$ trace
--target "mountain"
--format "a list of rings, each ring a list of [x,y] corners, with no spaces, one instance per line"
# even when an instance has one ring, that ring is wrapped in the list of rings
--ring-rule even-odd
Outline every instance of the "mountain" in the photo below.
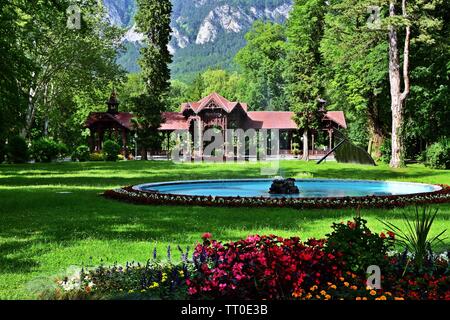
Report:
[[[210,67],[217,67],[229,70],[233,68],[232,60],[238,50],[245,45],[244,35],[250,28],[256,19],[284,23],[292,7],[292,0],[172,0],[173,10],[171,27],[172,31],[172,39],[168,48],[174,56],[171,68],[173,78],[188,81],[200,72]],[[142,45],[142,36],[136,32],[133,17],[137,10],[135,0],[103,0],[108,10],[111,23],[127,28],[127,32],[123,40],[127,51],[118,57],[118,62],[130,72],[135,72],[139,70],[137,63],[139,55],[139,49]]]

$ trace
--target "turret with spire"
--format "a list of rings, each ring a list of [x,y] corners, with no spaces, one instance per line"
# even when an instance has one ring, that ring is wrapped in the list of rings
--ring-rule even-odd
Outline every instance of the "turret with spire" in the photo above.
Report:
[[[117,94],[114,88],[109,99],[107,103],[108,107],[108,111],[107,112],[111,114],[115,114],[119,112],[118,111],[119,102],[117,98]]]

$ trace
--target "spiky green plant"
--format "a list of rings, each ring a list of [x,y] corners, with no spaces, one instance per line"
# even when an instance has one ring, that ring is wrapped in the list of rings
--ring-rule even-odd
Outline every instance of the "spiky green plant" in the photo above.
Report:
[[[446,238],[442,238],[442,235],[448,230],[444,230],[434,237],[431,237],[430,232],[434,221],[439,210],[426,207],[421,208],[417,207],[415,209],[415,216],[413,220],[410,220],[404,212],[403,214],[406,230],[402,230],[402,229],[389,222],[380,221],[392,232],[396,235],[397,242],[403,246],[414,255],[414,262],[417,268],[422,268],[424,263],[432,252],[432,246],[437,242],[441,242]]]

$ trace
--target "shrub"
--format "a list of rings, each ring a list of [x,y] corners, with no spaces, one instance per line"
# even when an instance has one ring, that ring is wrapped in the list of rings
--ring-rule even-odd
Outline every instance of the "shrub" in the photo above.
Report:
[[[397,241],[413,255],[415,266],[419,269],[424,268],[424,263],[431,260],[433,255],[432,252],[432,246],[437,242],[443,243],[441,237],[447,230],[442,231],[434,237],[430,236],[430,232],[434,221],[439,210],[437,209],[433,211],[432,209],[425,207],[421,210],[416,206],[414,220],[410,221],[404,212],[403,216],[407,230],[403,230],[389,222],[380,221],[391,230],[389,231],[397,236]]]
[[[437,169],[450,169],[450,140],[443,140],[432,145],[427,149],[426,156],[426,165],[432,168]]]
[[[119,145],[115,142],[111,140],[107,140],[103,145],[103,151],[105,155],[107,161],[117,161],[120,150],[121,149]]]
[[[5,145],[4,141],[0,141],[0,164],[4,162],[6,157],[6,143]]]
[[[33,158],[34,158],[36,162],[43,162],[47,163],[58,158],[60,156],[67,152],[67,149],[65,145],[48,138],[41,138],[32,143],[31,149],[31,154]]]
[[[390,163],[391,157],[392,152],[391,141],[390,139],[384,139],[384,140],[380,148],[381,157],[379,159],[382,163],[386,163],[386,164]]]
[[[105,161],[106,159],[105,154],[102,152],[95,152],[90,154],[90,161]]]
[[[90,150],[88,146],[82,145],[78,147],[77,147],[75,151],[73,152],[72,157],[72,161],[74,161],[85,162],[90,160]]]
[[[337,262],[338,260],[334,255],[325,253],[322,249],[325,242],[312,239],[303,244],[298,238],[285,239],[274,236],[251,236],[244,240],[224,244],[210,239],[211,234],[204,234],[204,243],[197,246],[194,255],[194,269],[187,283],[189,287],[189,294],[194,298],[249,299],[290,299],[295,292],[319,284],[334,281],[340,276],[341,269]]]
[[[355,218],[354,221],[348,221],[346,224],[342,223],[333,223],[332,227],[333,231],[331,234],[327,234],[328,239],[325,251],[332,254],[341,253],[345,260],[346,265],[350,270],[359,274],[364,275],[367,269],[371,265],[377,265],[381,267],[388,264],[387,256],[387,252],[393,248],[394,235],[391,232],[387,238],[383,233],[379,235],[372,233],[366,225],[367,221],[361,218]]]
[[[28,146],[26,142],[22,137],[18,136],[14,136],[8,140],[8,144],[6,148],[6,153],[8,161],[12,163],[24,163],[28,161],[29,159],[29,153]]]

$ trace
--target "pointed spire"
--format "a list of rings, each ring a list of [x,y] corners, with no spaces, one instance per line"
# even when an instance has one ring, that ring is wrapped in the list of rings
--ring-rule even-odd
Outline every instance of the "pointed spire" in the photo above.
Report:
[[[119,102],[117,98],[117,94],[115,89],[114,87],[110,97],[108,103],[107,101],[108,109],[108,113],[117,113],[118,111]]]

